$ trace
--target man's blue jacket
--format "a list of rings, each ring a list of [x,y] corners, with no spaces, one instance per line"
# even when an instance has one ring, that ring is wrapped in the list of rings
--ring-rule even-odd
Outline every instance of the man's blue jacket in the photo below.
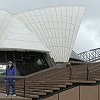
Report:
[[[14,68],[7,68],[5,74],[7,76],[16,76],[16,69]],[[6,81],[12,81],[16,79],[13,78],[5,78]]]

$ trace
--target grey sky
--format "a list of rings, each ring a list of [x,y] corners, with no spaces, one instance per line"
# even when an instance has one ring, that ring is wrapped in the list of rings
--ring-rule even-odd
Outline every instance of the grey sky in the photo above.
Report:
[[[9,12],[14,13],[22,12],[28,10],[44,7],[53,6],[58,5],[56,6],[65,5],[86,5],[86,10],[85,15],[82,22],[77,38],[73,49],[78,53],[83,51],[91,49],[100,47],[100,27],[99,29],[100,25],[100,0],[0,0],[0,7],[5,10]]]

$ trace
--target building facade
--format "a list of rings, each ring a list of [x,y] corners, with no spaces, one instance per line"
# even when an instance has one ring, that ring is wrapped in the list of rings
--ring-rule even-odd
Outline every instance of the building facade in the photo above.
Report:
[[[15,54],[18,53],[20,57],[21,55],[21,59],[24,62],[21,62],[24,65],[23,63],[33,63],[36,61],[31,60],[31,57],[30,52],[33,52],[33,55],[37,55],[34,57],[38,58],[37,60],[38,62],[39,56],[42,60],[41,61],[44,67],[45,67],[46,61],[45,60],[43,57],[44,53],[48,54],[49,53],[51,57],[52,58],[53,58],[55,62],[68,62],[71,55],[71,54],[76,37],[84,14],[85,9],[84,6],[57,6],[53,7],[43,8],[31,10],[16,14],[11,14],[5,11],[1,10],[0,11],[0,58],[0,62],[1,64],[4,57],[5,61],[3,62],[7,63],[8,59],[7,57],[10,57],[9,61],[10,60],[11,60],[17,63],[15,64],[18,64],[18,61],[17,62],[16,59],[17,55]],[[29,57],[24,57],[23,54],[29,55],[27,56]],[[20,72],[23,76],[25,73],[24,74]],[[48,67],[47,68],[51,66],[46,65]],[[18,58],[18,59],[20,63],[20,60]],[[21,66],[19,65],[17,65],[17,66]],[[5,56],[2,55],[4,54]],[[12,56],[13,54],[13,58]],[[41,54],[41,58],[40,56]]]

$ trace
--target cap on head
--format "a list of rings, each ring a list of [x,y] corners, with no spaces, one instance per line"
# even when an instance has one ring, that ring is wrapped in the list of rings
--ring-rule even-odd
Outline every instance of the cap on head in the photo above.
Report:
[[[9,60],[8,64],[12,64],[14,62],[10,61]]]

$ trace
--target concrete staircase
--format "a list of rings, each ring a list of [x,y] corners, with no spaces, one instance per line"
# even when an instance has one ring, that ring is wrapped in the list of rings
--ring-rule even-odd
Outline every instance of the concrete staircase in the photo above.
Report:
[[[42,100],[40,99],[45,100],[47,99],[44,99],[59,92],[61,92],[68,89],[73,88],[80,85],[97,85],[100,80],[100,76],[99,69],[100,63],[94,63],[87,66],[87,64],[78,65],[66,67],[55,67],[49,68],[45,70],[27,76],[23,79],[16,80],[16,90],[17,96],[24,97],[26,98],[22,98],[20,99]],[[5,93],[6,89],[6,85],[3,81],[3,83],[0,83],[0,91],[1,93]],[[9,99],[11,100],[15,99],[14,97],[13,99]],[[19,98],[18,100],[20,100]]]

